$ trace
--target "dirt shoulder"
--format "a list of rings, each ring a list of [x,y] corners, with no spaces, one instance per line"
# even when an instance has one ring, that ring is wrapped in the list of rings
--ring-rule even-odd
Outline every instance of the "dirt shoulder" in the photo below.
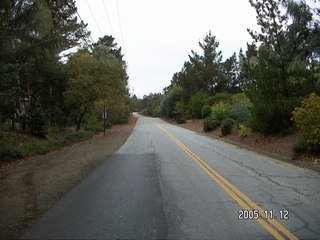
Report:
[[[92,171],[97,165],[110,156],[124,144],[134,127],[137,120],[136,118],[131,118],[128,124],[117,125],[107,130],[105,136],[101,133],[95,135],[93,139],[78,143],[50,153],[46,155],[23,159],[10,163],[0,165],[0,239],[14,239],[19,237],[25,229],[32,225],[34,221]]]
[[[203,132],[203,120],[197,119],[194,120],[189,120],[183,124],[176,124],[175,122],[167,121],[171,123],[188,129],[214,138],[219,140],[224,141],[242,148],[257,152],[264,155],[280,160],[297,165],[301,167],[304,167],[320,172],[320,157],[316,155],[303,155],[296,157],[293,152],[293,146],[297,143],[299,136],[298,132],[287,136],[268,135],[268,136],[258,133],[253,133],[249,136],[242,139],[239,135],[239,131],[235,130],[229,135],[225,136],[221,136],[221,129],[219,128],[213,131],[209,132]]]

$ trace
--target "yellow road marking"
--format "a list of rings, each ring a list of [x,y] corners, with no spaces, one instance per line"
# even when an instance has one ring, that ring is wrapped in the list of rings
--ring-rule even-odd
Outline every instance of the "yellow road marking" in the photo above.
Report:
[[[170,133],[166,130],[157,124],[152,121],[152,123],[166,134],[191,158],[221,187],[245,210],[252,210],[254,209],[259,211],[259,215],[262,216],[263,210],[238,189],[227,180],[223,177],[210,166],[190,150]],[[287,237],[291,240],[298,240],[298,238],[282,225],[273,219],[267,219],[265,220],[259,218],[255,220],[263,227],[272,234],[275,238],[280,240],[284,240],[283,236],[278,233],[274,228],[283,233]]]

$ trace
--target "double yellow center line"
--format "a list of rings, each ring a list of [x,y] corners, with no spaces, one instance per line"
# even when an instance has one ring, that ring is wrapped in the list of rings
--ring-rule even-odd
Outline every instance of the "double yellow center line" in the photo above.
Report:
[[[210,166],[190,150],[170,133],[166,130],[157,124],[152,121],[153,124],[161,130],[167,135],[191,158],[208,174],[210,178],[211,178],[224,190],[245,210],[258,210],[260,216],[263,216],[264,211],[256,204],[238,189],[227,180],[223,177]],[[298,240],[298,238],[294,235],[282,225],[273,219],[263,219],[258,218],[256,220],[259,224],[273,235],[276,239],[281,240],[285,240],[283,235],[292,240]]]

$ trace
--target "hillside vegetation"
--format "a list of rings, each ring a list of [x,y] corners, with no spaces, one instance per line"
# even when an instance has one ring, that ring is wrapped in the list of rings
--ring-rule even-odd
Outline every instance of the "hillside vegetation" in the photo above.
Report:
[[[242,50],[223,61],[222,53],[219,49],[219,42],[210,31],[199,44],[201,49],[200,53],[192,51],[180,72],[174,73],[170,85],[164,89],[163,93],[151,94],[140,100],[135,97],[132,98],[135,110],[147,115],[174,119],[179,123],[184,123],[187,119],[198,118],[204,118],[204,131],[210,131],[221,126],[223,136],[230,133],[234,128],[240,129],[239,134],[244,138],[254,132],[260,132],[267,135],[272,134],[286,135],[298,130],[302,132],[302,136],[294,151],[298,153],[309,151],[320,154],[320,103],[319,99],[320,89],[320,34],[319,25],[320,9],[313,9],[303,1],[283,0],[250,0],[250,4],[256,10],[257,24],[261,27],[259,32],[247,29],[252,38],[252,43],[247,43],[247,50]]]

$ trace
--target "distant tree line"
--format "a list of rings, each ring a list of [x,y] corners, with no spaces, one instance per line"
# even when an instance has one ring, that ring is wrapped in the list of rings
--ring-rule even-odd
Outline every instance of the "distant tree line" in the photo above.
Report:
[[[86,29],[86,24],[78,21],[76,14],[77,9],[73,0],[2,0],[0,4],[0,22],[1,26],[0,35],[0,118],[1,130],[21,131],[45,137],[50,128],[62,129],[66,127],[76,125],[78,131],[82,124],[93,125],[100,121],[105,107],[108,114],[108,120],[115,123],[127,121],[130,110],[130,99],[127,84],[126,64],[120,49],[114,41],[112,36],[103,36],[95,43],[88,45],[86,40],[89,34]],[[71,54],[64,59],[61,54],[74,47],[78,47],[77,52]]]

